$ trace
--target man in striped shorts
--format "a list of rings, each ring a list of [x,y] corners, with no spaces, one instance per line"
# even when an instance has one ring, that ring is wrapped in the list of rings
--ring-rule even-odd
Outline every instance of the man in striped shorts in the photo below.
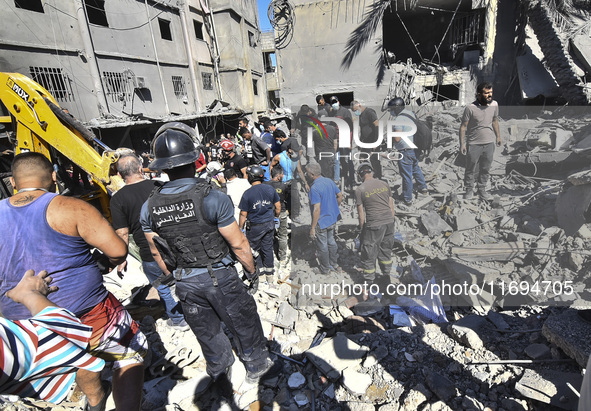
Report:
[[[117,410],[139,410],[143,383],[143,358],[147,351],[146,340],[139,327],[119,302],[104,286],[101,271],[89,252],[92,247],[104,253],[103,263],[112,268],[126,260],[127,247],[96,208],[83,200],[54,194],[56,175],[49,160],[40,153],[26,152],[16,156],[13,162],[11,182],[17,193],[11,197],[0,202],[0,217],[6,234],[0,244],[0,310],[5,318],[12,320],[21,320],[30,317],[27,309],[6,297],[6,291],[16,286],[22,273],[30,269],[39,272],[46,269],[59,289],[52,297],[54,303],[74,313],[85,324],[93,327],[93,333],[90,339],[90,353],[112,363],[113,373],[113,396]],[[103,409],[107,393],[103,387],[98,373],[81,370],[77,373],[76,382],[87,396],[89,409],[93,411]]]

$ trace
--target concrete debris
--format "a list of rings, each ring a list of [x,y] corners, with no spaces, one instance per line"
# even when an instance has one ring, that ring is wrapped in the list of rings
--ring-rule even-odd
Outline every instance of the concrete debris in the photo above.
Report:
[[[506,242],[508,243],[474,245],[470,247],[455,247],[451,249],[451,252],[459,258],[466,261],[509,261],[526,250],[523,242]]]
[[[128,273],[122,281],[115,273],[106,276],[109,290],[126,303],[149,340],[150,352],[145,362],[146,377],[142,410],[271,409],[432,410],[505,410],[544,409],[540,403],[573,410],[574,394],[563,390],[566,380],[578,389],[578,377],[591,352],[591,325],[578,318],[576,309],[589,308],[591,268],[591,170],[583,147],[591,148],[591,128],[586,117],[569,120],[543,113],[526,119],[499,121],[508,150],[495,150],[495,165],[488,190],[495,198],[463,200],[463,168],[457,165],[457,130],[463,109],[457,108],[444,113],[432,113],[435,140],[433,150],[420,164],[428,181],[429,193],[418,195],[410,208],[400,209],[400,181],[395,163],[384,166],[384,178],[391,182],[397,214],[392,274],[389,278],[377,270],[374,284],[381,287],[377,293],[352,288],[365,282],[359,267],[359,253],[351,245],[359,233],[354,197],[344,189],[343,220],[336,226],[340,268],[321,276],[313,273],[315,245],[309,239],[310,217],[304,214],[302,224],[291,224],[290,266],[276,269],[282,284],[262,284],[255,297],[266,338],[285,368],[281,376],[255,386],[245,383],[245,368],[236,357],[231,378],[233,392],[224,401],[212,389],[202,390],[210,382],[195,335],[168,327],[155,293],[155,307],[134,306],[131,290],[148,284],[134,259],[129,260]],[[433,277],[440,288],[441,305],[449,322],[444,324],[423,323],[396,328],[388,309],[400,298],[432,301],[427,292],[410,293],[410,285],[426,283],[414,278],[409,256],[418,264],[425,280]],[[66,411],[81,410],[83,399],[74,399],[59,405]],[[573,147],[582,149],[577,155],[587,163],[570,162]],[[6,398],[0,398],[0,408],[9,407]],[[300,194],[303,206],[308,197],[302,188]]]
[[[306,382],[306,379],[304,375],[299,372],[298,372],[291,374],[288,380],[288,385],[290,389],[298,389],[303,387]]]
[[[421,217],[421,222],[423,226],[427,231],[427,232],[430,237],[434,237],[442,233],[449,232],[453,231],[452,227],[447,224],[436,212],[431,211],[424,213]]]
[[[343,383],[346,388],[352,393],[358,395],[363,395],[372,383],[372,377],[367,374],[361,373],[350,368],[348,368],[343,371]]]
[[[582,380],[581,374],[560,372],[549,370],[542,370],[538,372],[530,369],[526,369],[522,377],[515,385],[515,390],[524,396],[546,404],[549,404],[560,409],[568,410],[572,410],[576,409],[577,399],[576,395],[567,385],[568,382],[574,387],[580,387]]]
[[[577,315],[577,310],[571,310],[560,313],[551,315],[544,323],[542,331],[543,336],[551,343],[557,346],[568,356],[574,359],[581,367],[586,368],[587,360],[591,352],[591,341],[588,336],[591,335],[591,324],[584,321]]]
[[[357,344],[348,338],[343,334],[337,334],[334,338],[326,340],[319,345],[310,349],[305,352],[306,357],[325,375],[332,380],[340,378],[343,371],[348,368],[354,369],[360,365],[363,357],[367,354],[368,348]]]
[[[527,346],[524,351],[526,355],[530,358],[534,360],[550,358],[551,354],[550,353],[550,347],[544,344],[532,344]]]

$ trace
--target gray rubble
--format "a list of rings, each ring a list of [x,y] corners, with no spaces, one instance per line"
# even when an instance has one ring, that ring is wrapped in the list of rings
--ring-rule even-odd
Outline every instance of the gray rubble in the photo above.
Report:
[[[131,258],[129,272],[122,281],[114,273],[106,277],[109,289],[130,308],[150,342],[150,353],[146,361],[143,410],[273,409],[364,410],[520,410],[541,409],[542,404],[573,410],[577,399],[565,382],[579,389],[581,372],[591,351],[591,326],[578,318],[576,310],[589,308],[591,225],[589,218],[591,180],[589,166],[577,167],[570,163],[554,176],[539,177],[511,165],[511,158],[497,150],[490,191],[495,197],[494,201],[461,200],[463,169],[454,162],[458,150],[455,132],[443,127],[435,133],[435,147],[421,165],[431,190],[427,196],[419,196],[411,210],[398,207],[399,181],[394,165],[385,166],[385,177],[394,189],[397,214],[396,271],[382,282],[393,286],[418,283],[409,264],[409,256],[420,265],[424,282],[434,278],[436,284],[478,285],[477,293],[463,292],[441,295],[441,304],[449,322],[435,325],[420,314],[430,313],[430,299],[413,299],[420,311],[405,307],[413,327],[394,326],[387,307],[397,301],[382,288],[376,296],[352,288],[364,282],[356,266],[359,260],[353,243],[357,232],[356,210],[350,193],[346,193],[342,208],[344,218],[338,227],[339,264],[345,272],[321,277],[310,272],[314,253],[306,223],[291,225],[291,266],[277,271],[282,283],[262,284],[256,298],[265,334],[269,339],[271,351],[278,354],[285,368],[280,377],[256,386],[245,383],[245,369],[237,358],[232,369],[232,396],[224,400],[210,390],[202,391],[208,380],[198,343],[191,332],[179,332],[167,327],[161,309],[132,306],[131,290],[148,284]],[[547,123],[542,119],[500,121],[509,150],[527,142],[555,160],[583,141],[579,132],[590,119],[568,119],[558,118]],[[83,398],[75,396],[58,407],[28,400],[15,403],[3,397],[3,409],[25,409],[82,410]],[[435,128],[447,124],[459,125],[460,109],[444,113],[432,113]],[[108,407],[115,407],[110,397]]]

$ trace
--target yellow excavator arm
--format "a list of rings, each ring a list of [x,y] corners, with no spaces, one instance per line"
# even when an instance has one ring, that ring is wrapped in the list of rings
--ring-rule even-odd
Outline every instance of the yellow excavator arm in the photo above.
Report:
[[[110,217],[109,206],[109,197],[123,185],[121,178],[110,167],[118,160],[119,153],[109,148],[99,140],[80,122],[61,109],[56,101],[47,90],[33,80],[19,73],[0,73],[0,99],[10,114],[9,116],[0,116],[0,123],[11,124],[16,138],[14,142],[15,154],[30,151],[43,153],[55,165],[58,159],[52,158],[56,151],[83,170],[96,185],[97,190],[86,196],[87,200],[99,200],[103,213],[108,218]]]

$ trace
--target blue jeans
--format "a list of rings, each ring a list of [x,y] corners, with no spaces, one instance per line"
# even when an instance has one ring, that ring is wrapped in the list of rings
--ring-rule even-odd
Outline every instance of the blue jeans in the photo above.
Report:
[[[419,166],[415,153],[413,149],[401,150],[402,157],[398,162],[400,174],[402,178],[402,191],[404,202],[411,202],[413,198],[413,176],[416,181],[419,190],[427,188],[424,176]]]
[[[317,255],[320,266],[320,271],[324,273],[328,272],[331,266],[336,266],[338,257],[338,247],[335,238],[335,231],[336,223],[322,230],[318,225],[316,228],[316,240]]]
[[[157,289],[157,291],[161,299],[165,306],[165,310],[168,317],[175,323],[177,323],[185,319],[180,305],[174,300],[170,287],[161,284]],[[142,262],[142,268],[151,285],[162,273],[162,272],[155,260],[151,262]]]

